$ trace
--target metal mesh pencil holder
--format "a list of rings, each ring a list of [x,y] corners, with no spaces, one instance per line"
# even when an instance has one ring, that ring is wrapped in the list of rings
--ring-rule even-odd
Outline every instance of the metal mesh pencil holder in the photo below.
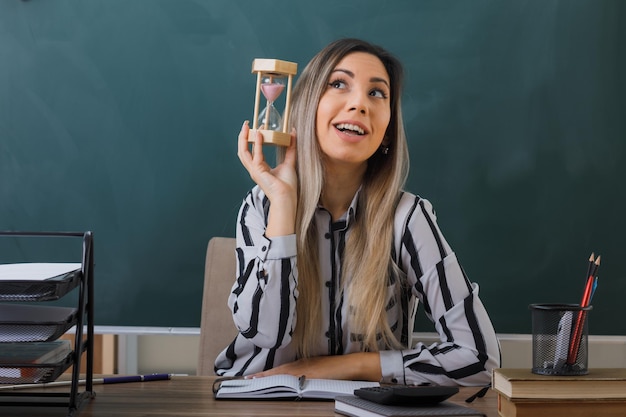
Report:
[[[584,375],[588,373],[588,313],[593,306],[582,307],[576,304],[531,304],[530,307],[532,315],[532,372],[536,374],[565,376]]]

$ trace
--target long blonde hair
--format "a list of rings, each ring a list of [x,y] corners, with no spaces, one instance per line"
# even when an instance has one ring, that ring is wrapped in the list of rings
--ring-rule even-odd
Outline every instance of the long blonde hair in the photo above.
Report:
[[[363,351],[374,351],[382,347],[398,347],[399,343],[394,336],[386,318],[387,288],[390,274],[396,267],[391,257],[393,240],[394,216],[397,200],[406,180],[408,169],[408,151],[401,113],[401,95],[403,72],[400,62],[384,49],[358,39],[340,39],[330,44],[317,54],[303,70],[294,88],[290,121],[297,131],[298,204],[296,218],[298,283],[297,324],[293,335],[299,357],[315,356],[314,346],[318,343],[322,320],[318,243],[314,215],[324,184],[323,158],[315,132],[317,107],[332,71],[346,55],[356,52],[366,52],[378,57],[386,68],[391,84],[391,115],[384,142],[388,149],[386,153],[378,151],[369,159],[360,194],[356,219],[346,243],[342,277],[342,288],[347,289],[351,327],[360,335]]]

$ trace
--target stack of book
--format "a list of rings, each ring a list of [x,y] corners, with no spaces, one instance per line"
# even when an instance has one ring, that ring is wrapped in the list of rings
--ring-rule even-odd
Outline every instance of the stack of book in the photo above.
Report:
[[[528,369],[497,369],[493,371],[492,387],[498,394],[498,411],[500,416],[505,417],[586,417],[591,416],[614,417],[621,417],[626,416],[626,368],[599,368],[589,370],[588,375],[578,376],[551,376],[534,374]]]

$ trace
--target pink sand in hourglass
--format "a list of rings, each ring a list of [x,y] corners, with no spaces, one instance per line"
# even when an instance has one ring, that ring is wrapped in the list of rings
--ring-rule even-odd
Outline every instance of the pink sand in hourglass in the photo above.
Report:
[[[275,83],[266,83],[261,85],[261,89],[265,98],[269,101],[274,102],[280,95],[284,89],[285,86],[283,84]]]

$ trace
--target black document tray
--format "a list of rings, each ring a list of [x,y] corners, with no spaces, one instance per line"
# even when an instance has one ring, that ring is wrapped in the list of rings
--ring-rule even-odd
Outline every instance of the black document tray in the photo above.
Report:
[[[9,304],[0,304],[0,343],[5,342],[43,342],[57,339],[73,326],[77,323],[77,309],[65,307]]]
[[[73,364],[73,352],[69,352],[63,359],[56,363],[28,364],[4,364],[0,365],[0,388],[4,384],[45,383],[54,381],[56,379]]]
[[[0,280],[0,301],[46,301],[59,299],[73,289],[79,284],[82,272],[78,269],[74,271],[44,280]]]

